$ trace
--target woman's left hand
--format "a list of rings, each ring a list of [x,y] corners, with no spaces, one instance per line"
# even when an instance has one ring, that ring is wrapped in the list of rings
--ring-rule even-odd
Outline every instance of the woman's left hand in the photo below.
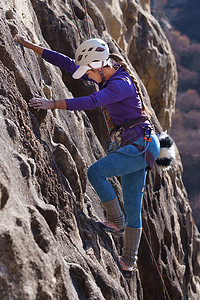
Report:
[[[29,106],[35,109],[45,109],[45,110],[49,109],[53,109],[54,107],[54,102],[53,100],[49,100],[42,97],[38,95],[35,95],[37,96],[29,100]]]

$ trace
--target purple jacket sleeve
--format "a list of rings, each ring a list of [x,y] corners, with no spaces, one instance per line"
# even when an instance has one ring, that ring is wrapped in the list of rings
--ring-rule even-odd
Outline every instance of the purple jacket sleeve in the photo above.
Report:
[[[50,50],[46,49],[45,48],[42,55],[42,59],[43,58],[50,63],[72,74],[78,69],[78,66],[76,64],[75,60],[72,59],[66,56],[55,51]]]
[[[67,109],[68,110],[91,110],[101,106],[110,104],[118,102],[129,96],[132,91],[130,85],[125,81],[121,79],[115,79],[108,84],[106,88],[104,88],[98,92],[94,93],[89,96],[82,97],[78,97],[73,99],[66,99]]]

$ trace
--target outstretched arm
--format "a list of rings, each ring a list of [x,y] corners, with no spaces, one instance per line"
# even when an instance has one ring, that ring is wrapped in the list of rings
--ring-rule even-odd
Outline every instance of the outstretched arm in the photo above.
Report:
[[[83,110],[91,110],[104,105],[108,105],[113,103],[120,102],[128,93],[132,91],[130,85],[129,87],[129,82],[125,81],[122,79],[115,79],[108,84],[106,88],[103,89],[88,96],[74,98],[61,100],[50,100],[37,96],[29,101],[29,105],[35,109],[52,109],[56,108],[61,109],[66,109],[71,111],[78,110],[78,111]],[[133,100],[133,106],[137,105]]]
[[[14,39],[15,41],[20,43],[21,44],[25,47],[30,49],[37,53],[38,55],[42,56],[44,48],[35,44],[34,44],[30,42],[24,37],[18,34],[16,35],[15,35]]]
[[[44,59],[48,62],[62,69],[71,74],[73,74],[78,68],[74,59],[72,59],[69,57],[58,52],[51,50],[47,49],[37,45],[30,42],[24,37],[18,34],[14,37],[14,39],[15,41],[20,43],[25,47],[31,49],[38,54]],[[85,74],[82,78],[86,80],[89,80],[87,75]]]
[[[17,43],[18,42],[25,47],[30,49],[32,50],[41,56],[48,62],[72,74],[76,71],[78,67],[76,64],[75,60],[72,59],[67,56],[64,55],[55,51],[50,50],[37,45],[30,42],[24,37],[18,34],[14,37],[14,39]],[[88,80],[88,77],[85,78],[83,78]]]

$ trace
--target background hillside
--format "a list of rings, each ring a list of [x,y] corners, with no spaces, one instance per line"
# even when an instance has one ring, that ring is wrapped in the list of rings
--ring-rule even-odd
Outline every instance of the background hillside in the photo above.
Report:
[[[200,33],[200,6],[198,0],[183,0],[175,1],[173,0],[161,1],[156,0],[152,2],[152,11],[154,15],[159,21],[169,40],[176,58],[178,73],[178,89],[175,115],[170,133],[175,139],[179,149],[183,165],[183,180],[187,190],[195,219],[198,227],[200,230],[200,192],[199,188],[200,174],[200,142],[199,138],[200,134]]]

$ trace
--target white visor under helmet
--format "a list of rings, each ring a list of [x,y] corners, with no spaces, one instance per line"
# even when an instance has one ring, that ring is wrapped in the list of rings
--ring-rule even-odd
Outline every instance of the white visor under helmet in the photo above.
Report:
[[[82,77],[91,67],[95,69],[96,68],[100,68],[103,66],[107,65],[109,61],[109,49],[107,43],[102,40],[98,38],[94,38],[96,39],[90,39],[82,43],[78,48],[75,54],[76,64],[80,66],[79,67],[72,76],[74,79],[78,79]]]

